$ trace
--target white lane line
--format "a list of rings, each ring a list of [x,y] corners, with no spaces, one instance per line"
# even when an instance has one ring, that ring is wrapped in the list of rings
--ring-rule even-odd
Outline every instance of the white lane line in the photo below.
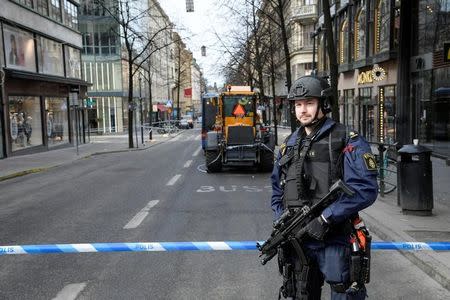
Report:
[[[150,209],[156,205],[159,201],[160,200],[152,200],[126,224],[123,228],[124,229],[133,229],[139,226],[149,213]]]
[[[200,146],[192,155],[193,156],[197,156],[200,152],[202,149]]]
[[[187,168],[191,165],[193,161],[192,160],[188,160],[188,162],[187,160],[183,167],[186,168]]]
[[[197,135],[195,138],[195,140],[200,140],[201,139],[201,135]]]
[[[167,182],[167,184],[165,185],[170,186],[171,186],[175,184],[175,183],[181,176],[182,175],[178,174],[176,175]]]
[[[87,283],[77,283],[73,284],[69,284],[64,287],[56,296],[53,300],[72,300],[77,298],[78,294],[82,292],[85,287],[86,287]]]

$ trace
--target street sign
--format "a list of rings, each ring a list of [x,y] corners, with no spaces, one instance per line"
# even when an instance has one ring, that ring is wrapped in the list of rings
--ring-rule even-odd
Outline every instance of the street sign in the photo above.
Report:
[[[444,62],[450,62],[450,43],[444,43]]]

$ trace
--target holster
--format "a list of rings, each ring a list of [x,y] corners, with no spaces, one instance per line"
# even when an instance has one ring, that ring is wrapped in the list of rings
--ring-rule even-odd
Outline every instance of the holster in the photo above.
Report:
[[[352,248],[350,264],[350,279],[351,285],[348,291],[350,293],[355,292],[361,288],[365,284],[370,283],[370,272],[371,250],[371,244],[372,238],[369,232],[362,221],[358,216],[359,224],[363,224],[356,227],[355,222],[353,222],[354,226],[355,224],[352,236],[353,236],[353,241],[357,243],[357,251],[352,244]]]

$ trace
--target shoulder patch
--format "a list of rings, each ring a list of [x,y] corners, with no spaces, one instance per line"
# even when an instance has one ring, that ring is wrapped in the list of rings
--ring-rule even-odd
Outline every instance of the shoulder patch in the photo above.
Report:
[[[358,137],[358,133],[353,131],[352,130],[349,134],[350,138],[353,139],[357,137]]]
[[[373,154],[369,153],[365,153],[364,152],[363,157],[365,163],[366,169],[371,171],[375,171],[377,170],[377,166],[375,158]]]
[[[281,155],[284,155],[286,150],[286,144],[284,143],[283,142],[280,146],[280,151]]]

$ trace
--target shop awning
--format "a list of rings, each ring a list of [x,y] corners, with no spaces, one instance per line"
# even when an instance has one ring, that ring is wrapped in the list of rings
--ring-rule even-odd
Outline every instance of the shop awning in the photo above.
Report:
[[[7,77],[13,78],[40,81],[56,83],[60,83],[69,85],[86,86],[91,86],[92,84],[85,81],[81,79],[73,78],[69,78],[49,75],[36,73],[17,70],[5,68],[5,73]]]
[[[168,109],[165,104],[157,104],[157,108],[158,110],[163,112],[168,110]]]

